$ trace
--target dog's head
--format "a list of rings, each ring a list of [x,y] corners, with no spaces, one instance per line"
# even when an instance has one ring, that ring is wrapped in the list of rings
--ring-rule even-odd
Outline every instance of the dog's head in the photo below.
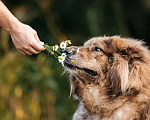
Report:
[[[93,87],[96,90],[95,86],[99,86],[100,89],[102,89],[103,94],[107,94],[107,95],[112,97],[115,98],[120,95],[127,95],[125,96],[135,95],[139,93],[139,90],[141,90],[143,86],[148,84],[149,74],[150,72],[148,68],[150,62],[149,53],[148,49],[147,48],[143,46],[143,42],[131,39],[127,39],[118,37],[119,36],[116,36],[112,37],[96,37],[89,40],[85,43],[83,47],[74,47],[74,51],[70,52],[66,50],[66,52],[68,56],[64,62],[65,67],[70,73],[74,82],[77,81],[79,82],[73,83],[74,91],[75,89],[74,93],[82,99],[83,95],[78,95],[78,93],[76,93],[76,88],[77,86],[81,88],[81,89],[88,88],[90,85],[89,89]],[[75,63],[71,63],[71,59],[75,61]]]

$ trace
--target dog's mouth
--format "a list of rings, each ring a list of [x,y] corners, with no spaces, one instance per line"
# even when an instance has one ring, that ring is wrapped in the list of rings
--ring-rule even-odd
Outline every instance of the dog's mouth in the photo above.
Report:
[[[99,74],[95,71],[87,68],[81,68],[77,66],[75,66],[67,62],[64,62],[64,66],[69,68],[72,69],[77,69],[82,70],[89,74],[93,76],[97,76]]]

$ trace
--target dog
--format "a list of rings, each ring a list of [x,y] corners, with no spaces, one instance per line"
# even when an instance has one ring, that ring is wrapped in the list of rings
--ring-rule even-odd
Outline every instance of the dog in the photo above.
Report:
[[[63,64],[65,68],[70,74],[70,79],[71,87],[74,98],[79,100],[79,104],[77,109],[73,116],[73,120],[150,120],[150,54],[148,48],[144,45],[145,43],[141,41],[129,38],[122,38],[118,36],[113,36],[111,37],[95,37],[89,40],[85,43],[83,47],[75,47],[77,46],[71,47],[75,50],[73,52],[68,49],[64,50],[67,56]],[[75,63],[70,62],[74,59]],[[78,48],[80,50],[77,52]]]

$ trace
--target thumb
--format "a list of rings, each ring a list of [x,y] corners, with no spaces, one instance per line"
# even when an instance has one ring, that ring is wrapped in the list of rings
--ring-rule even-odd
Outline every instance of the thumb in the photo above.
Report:
[[[34,34],[34,37],[39,44],[41,42],[37,34]]]
[[[43,47],[44,43],[45,42],[40,41],[40,45],[42,45]]]
[[[35,34],[34,37],[38,43],[42,46],[42,49],[40,50],[44,50],[47,49],[43,46],[44,44],[44,42],[41,42],[37,34]]]

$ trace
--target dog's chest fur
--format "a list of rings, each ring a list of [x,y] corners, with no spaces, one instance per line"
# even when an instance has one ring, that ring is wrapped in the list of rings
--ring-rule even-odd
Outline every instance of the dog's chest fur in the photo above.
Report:
[[[139,107],[133,104],[127,104],[123,106],[122,106],[116,110],[111,114],[107,116],[103,117],[102,117],[98,115],[89,113],[82,102],[80,102],[77,109],[75,113],[74,112],[73,120],[150,120],[150,116],[149,112],[150,112],[148,109],[149,105],[148,106],[146,105],[148,107],[144,107],[144,110],[143,108],[141,112],[140,108],[139,110],[133,109],[137,107]],[[132,110],[131,108],[132,106]]]

